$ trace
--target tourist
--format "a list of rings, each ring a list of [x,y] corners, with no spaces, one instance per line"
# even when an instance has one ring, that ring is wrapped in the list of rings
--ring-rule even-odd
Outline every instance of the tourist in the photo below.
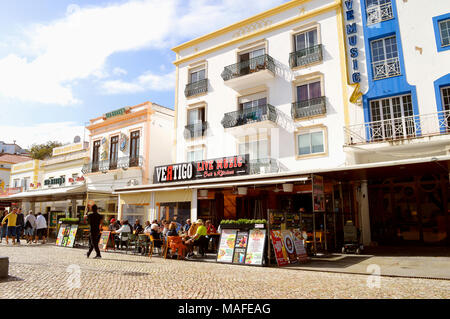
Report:
[[[203,256],[205,256],[205,251],[204,246],[207,245],[207,240],[206,236],[207,234],[207,230],[205,226],[203,225],[203,221],[199,218],[196,223],[197,226],[195,235],[193,236],[188,240],[186,242],[190,251],[188,255],[188,257],[192,257],[194,255],[193,251],[193,247],[195,246],[199,246],[199,253]]]
[[[186,223],[183,227],[183,231],[185,232],[188,232],[190,227],[191,227],[191,221],[192,220],[188,219],[187,218]]]
[[[11,213],[8,214],[4,217],[2,221],[2,225],[5,225],[8,220],[8,224],[6,238],[6,244],[8,244],[9,237],[13,237],[12,238],[13,245],[16,245],[15,239],[16,235],[16,228],[17,214],[17,210],[18,209],[14,208]]]
[[[170,226],[169,222],[164,221],[163,227],[164,227],[162,231],[162,235],[165,237],[167,237],[167,233],[169,230],[169,224]]]
[[[123,248],[124,243],[128,241],[128,237],[132,232],[132,228],[129,224],[127,220],[122,220],[121,222],[122,226],[115,232],[118,234],[119,234],[118,240],[116,243],[117,248],[120,249],[121,246]],[[120,244],[120,248],[119,246]]]
[[[100,250],[98,244],[99,244],[100,236],[101,232],[100,229],[102,222],[103,216],[98,213],[97,210],[97,205],[94,204],[91,209],[92,209],[92,213],[88,215],[88,223],[90,226],[89,249],[87,253],[87,257],[88,259],[91,253],[95,248],[96,254],[95,259],[101,258]]]
[[[207,234],[213,234],[217,233],[217,231],[213,225],[210,220],[207,220],[206,222]]]
[[[141,224],[140,223],[139,219],[137,219],[136,218],[135,223],[133,226],[134,234],[138,235],[139,234],[143,232],[143,228]]]
[[[42,236],[42,244],[45,244],[46,242],[47,228],[47,223],[45,218],[40,212],[37,214],[36,223],[36,229],[35,244]]]
[[[151,228],[152,224],[148,221],[146,221],[144,231],[145,234],[150,234],[151,230]]]
[[[16,229],[16,231],[17,243],[20,244],[20,239],[25,222],[24,220],[24,216],[20,207],[17,212]]]
[[[111,231],[115,231],[119,229],[120,227],[117,222],[115,218],[112,218],[110,221],[110,225],[108,226],[108,230]]]
[[[0,243],[1,243],[3,238],[6,237],[7,233],[7,223],[3,224],[2,224],[0,228]],[[2,212],[0,218],[0,220],[1,222],[8,213],[6,210]]]
[[[32,210],[31,209],[25,219],[25,234],[27,243],[30,244],[32,243],[33,238],[36,227],[36,218],[34,215]]]
[[[168,233],[167,231],[167,236],[178,236],[177,228],[177,224],[175,222],[171,222],[173,223],[170,223]]]
[[[151,227],[150,235],[151,237],[154,241],[154,246],[160,249],[162,245],[161,236],[160,231],[159,233],[159,228],[156,224],[152,224]]]

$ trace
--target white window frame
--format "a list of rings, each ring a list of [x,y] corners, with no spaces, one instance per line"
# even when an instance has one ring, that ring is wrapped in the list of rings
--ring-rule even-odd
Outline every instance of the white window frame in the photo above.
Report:
[[[449,43],[447,44],[443,44],[443,41],[444,37],[442,35],[442,29],[441,24],[444,23],[450,24],[450,19],[446,19],[438,22],[439,27],[440,43],[441,47],[445,47],[450,46],[450,27],[448,31],[449,32],[448,39]]]
[[[319,126],[315,126],[308,128],[302,128],[297,131],[294,136],[295,136],[296,157],[297,159],[301,159],[311,157],[323,156],[328,154],[328,144],[327,139],[328,141],[327,127],[320,125]],[[302,135],[312,135],[310,134],[315,133],[318,132],[322,132],[323,152],[311,152],[307,154],[300,154],[299,136]],[[312,148],[310,144],[310,151],[312,151]]]
[[[442,110],[445,111],[450,111],[450,85],[446,85],[448,86],[441,87],[440,90],[441,96]],[[449,99],[449,103],[446,109],[444,90],[448,90],[448,94],[449,94],[447,98]]]

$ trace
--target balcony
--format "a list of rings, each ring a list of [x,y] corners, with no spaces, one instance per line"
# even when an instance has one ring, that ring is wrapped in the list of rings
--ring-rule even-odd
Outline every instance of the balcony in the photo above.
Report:
[[[322,48],[322,44],[319,44],[314,46],[297,51],[291,53],[290,56],[289,61],[291,69],[292,68],[305,66],[314,63],[319,62],[323,60]]]
[[[184,135],[185,139],[187,139],[205,136],[206,135],[206,131],[208,127],[208,122],[201,122],[197,123],[188,125],[185,126]]]
[[[374,80],[377,80],[390,77],[397,76],[401,74],[400,68],[399,57],[389,59],[372,63],[373,77]]]
[[[83,165],[82,172],[83,174],[99,172],[106,173],[110,170],[119,169],[126,170],[131,167],[143,167],[143,156],[133,157],[126,156],[120,158],[116,161],[105,160],[97,162],[91,162],[88,164]]]
[[[384,142],[417,138],[421,137],[441,135],[450,133],[450,110],[441,112],[423,115],[417,115],[380,121],[369,122],[364,124],[355,125],[344,128],[345,140],[345,145],[352,145],[365,144],[379,142]]]
[[[288,169],[276,159],[270,158],[261,158],[263,159],[258,159],[250,160],[250,174],[261,174],[276,173],[281,172],[289,170]]]
[[[391,2],[390,2],[382,4],[368,7],[367,10],[367,25],[370,25],[378,23],[384,21],[388,20],[393,19],[393,15],[392,6]]]
[[[315,98],[303,101],[296,102],[292,103],[291,110],[291,114],[293,119],[298,119],[310,117],[320,115],[326,114],[326,99],[323,95],[322,97]]]
[[[272,57],[266,54],[261,56],[260,56],[225,67],[221,75],[226,85],[234,89],[239,90],[263,84],[268,80],[272,79],[275,75],[275,63]]]
[[[199,81],[187,84],[184,92],[186,97],[189,97],[204,93],[206,93],[208,90],[208,80],[206,79],[204,79]]]
[[[253,127],[251,128],[276,127],[277,125],[277,120],[279,115],[275,107],[269,104],[267,104],[242,110],[226,113],[221,123],[225,129],[234,128],[239,127],[246,128]]]

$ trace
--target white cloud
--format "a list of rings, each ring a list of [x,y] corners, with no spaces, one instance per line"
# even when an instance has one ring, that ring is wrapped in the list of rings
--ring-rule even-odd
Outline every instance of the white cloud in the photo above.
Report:
[[[102,86],[103,92],[106,94],[113,94],[134,93],[148,91],[165,91],[173,89],[175,84],[175,72],[167,73],[169,74],[158,75],[148,71],[140,76],[134,80],[130,82],[119,80],[113,80],[104,82]]]
[[[114,53],[147,49],[166,50],[182,41],[210,32],[284,2],[283,0],[261,0],[244,7],[242,0],[223,0],[219,1],[199,0],[131,0],[125,3],[111,4],[104,7],[95,6],[83,7],[69,5],[65,16],[60,19],[26,28],[23,37],[17,38],[16,45],[11,45],[11,51],[15,48],[16,52],[0,59],[0,96],[27,102],[35,102],[47,104],[68,105],[80,102],[73,92],[73,88],[80,79],[105,79],[109,74],[106,70],[106,60]],[[152,73],[145,73],[133,82],[110,81],[103,84],[108,93],[117,91],[134,92],[141,90],[166,90],[171,88],[165,82],[170,76],[159,76]],[[124,73],[116,69],[115,75]]]
[[[113,70],[113,74],[116,75],[120,76],[121,75],[126,75],[128,72],[126,70],[119,67],[115,67]]]
[[[24,148],[28,148],[34,143],[38,144],[47,142],[48,141],[56,141],[64,143],[72,143],[75,136],[80,136],[82,141],[84,134],[84,126],[82,126],[77,123],[68,121],[68,122],[43,123],[32,125],[23,126],[13,125],[0,125],[0,132],[2,132],[2,140],[12,143],[15,139],[17,144]],[[88,138],[88,132],[84,137]]]

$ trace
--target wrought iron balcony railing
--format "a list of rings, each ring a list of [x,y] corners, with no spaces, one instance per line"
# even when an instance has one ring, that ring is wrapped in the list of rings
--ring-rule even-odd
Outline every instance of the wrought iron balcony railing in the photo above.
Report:
[[[286,171],[288,170],[287,167],[280,163],[277,159],[269,158],[264,158],[260,159],[256,159],[250,160],[250,174],[259,174],[274,173]]]
[[[221,75],[224,81],[228,81],[228,80],[240,77],[248,74],[264,70],[269,70],[275,74],[275,63],[272,57],[266,54],[244,61],[225,67]]]
[[[187,139],[192,138],[205,136],[206,135],[206,131],[208,127],[208,122],[201,122],[193,124],[187,125],[185,127],[184,133],[184,137]]]
[[[390,77],[397,76],[401,74],[400,68],[399,57],[389,59],[372,63],[373,77],[374,80],[377,80]]]
[[[388,2],[383,4],[371,6],[367,8],[366,13],[367,11],[367,25],[370,25],[378,23],[387,20],[391,19],[395,16],[393,16],[392,5],[390,1]]]
[[[416,115],[379,121],[369,122],[363,124],[355,125],[344,128],[345,140],[346,145],[364,144],[369,143],[407,139],[428,136],[446,134],[450,134],[450,111],[443,111],[441,112],[423,115]]]
[[[199,81],[190,83],[187,84],[184,92],[186,97],[188,97],[207,92],[208,90],[208,80],[206,79],[204,79]]]
[[[314,116],[326,114],[326,99],[323,95],[322,97],[315,98],[303,101],[293,102],[291,108],[291,114],[293,119],[297,119]]]
[[[83,165],[82,172],[84,174],[98,172],[103,172],[105,173],[110,170],[118,169],[122,169],[126,170],[130,167],[143,167],[143,156],[133,157],[127,156],[123,157],[117,159],[117,161],[104,160],[96,162],[91,162],[87,164]]]
[[[323,60],[322,45],[323,44],[320,44],[313,46],[297,51],[291,53],[289,61],[290,61],[290,66],[291,68],[308,65],[313,63],[318,62]]]
[[[278,117],[278,113],[275,107],[269,104],[248,108],[242,110],[226,113],[221,123],[225,128],[229,128],[262,121],[269,120],[275,122]]]

